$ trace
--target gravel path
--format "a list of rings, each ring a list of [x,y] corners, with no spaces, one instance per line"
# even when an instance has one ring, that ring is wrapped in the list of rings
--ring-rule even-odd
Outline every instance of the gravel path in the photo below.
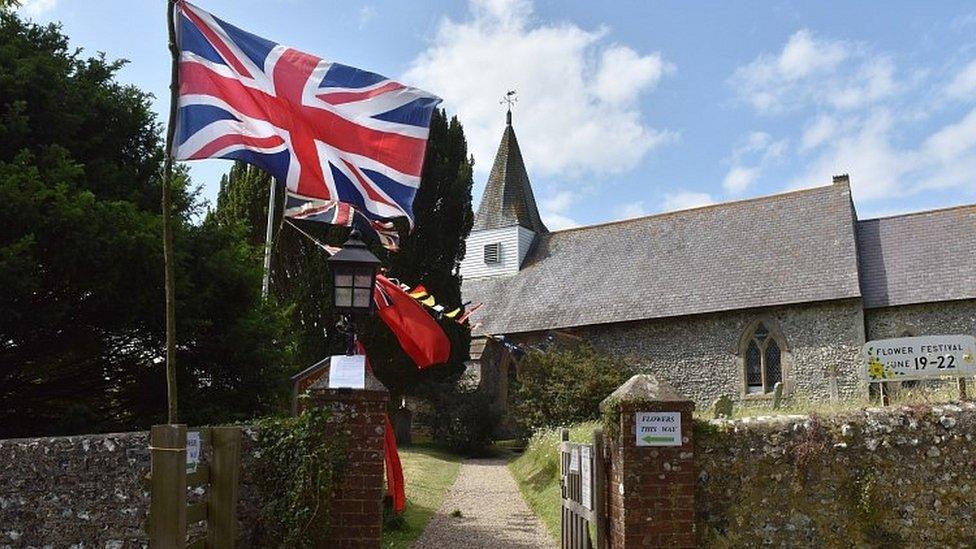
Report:
[[[504,459],[471,459],[463,462],[456,482],[449,490],[441,507],[432,519],[414,547],[435,549],[460,548],[553,548],[557,546],[543,525],[526,505]],[[452,517],[451,513],[457,509],[461,511],[462,517]]]

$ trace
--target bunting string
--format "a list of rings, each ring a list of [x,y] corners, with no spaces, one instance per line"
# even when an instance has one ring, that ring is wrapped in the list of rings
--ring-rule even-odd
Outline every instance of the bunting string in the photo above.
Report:
[[[449,311],[442,305],[438,304],[436,298],[421,284],[411,287],[392,277],[390,281],[395,283],[412,298],[432,311],[436,318],[447,318],[453,320],[459,324],[465,324],[472,313],[481,307],[484,303],[479,303],[469,307],[471,302],[466,302],[460,306]],[[290,219],[284,218],[285,222],[299,233],[308,239],[331,256],[336,254],[342,248],[327,245],[302,229]]]

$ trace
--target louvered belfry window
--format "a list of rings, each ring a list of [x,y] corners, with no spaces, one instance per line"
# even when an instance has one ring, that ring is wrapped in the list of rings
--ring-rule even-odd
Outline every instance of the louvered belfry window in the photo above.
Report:
[[[772,392],[775,384],[782,381],[782,351],[778,342],[770,334],[769,330],[763,323],[759,323],[753,331],[746,347],[744,356],[746,384],[747,393],[751,394]]]
[[[484,263],[496,263],[500,262],[500,243],[493,243],[484,245]]]

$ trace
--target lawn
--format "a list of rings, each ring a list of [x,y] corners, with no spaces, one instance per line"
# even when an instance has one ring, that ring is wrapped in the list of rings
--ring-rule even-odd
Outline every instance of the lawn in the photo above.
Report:
[[[531,438],[523,454],[510,462],[509,467],[519,486],[521,493],[532,510],[543,522],[554,539],[559,540],[560,530],[561,500],[559,470],[559,429],[539,431]],[[570,440],[576,442],[592,442],[592,431],[600,426],[598,422],[587,422],[570,426]]]
[[[447,490],[454,482],[459,470],[459,457],[431,447],[415,445],[398,449],[404,471],[406,498],[406,506],[395,527],[384,526],[382,547],[398,549],[409,547],[420,535],[443,501]]]

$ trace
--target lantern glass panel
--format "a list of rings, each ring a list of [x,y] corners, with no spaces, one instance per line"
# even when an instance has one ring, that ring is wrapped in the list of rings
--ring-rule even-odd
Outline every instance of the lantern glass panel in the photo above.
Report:
[[[345,288],[337,287],[335,290],[335,305],[338,307],[351,307],[353,304],[353,294],[351,288]]]
[[[354,290],[353,301],[353,307],[358,308],[368,308],[370,305],[370,298],[371,298],[369,289],[363,289],[357,288]]]
[[[335,276],[335,286],[341,286],[348,287],[353,285],[353,277],[351,273],[336,273]]]
[[[366,268],[367,269],[362,269],[356,274],[355,279],[354,286],[358,288],[370,288],[372,284],[373,276],[372,269]]]

